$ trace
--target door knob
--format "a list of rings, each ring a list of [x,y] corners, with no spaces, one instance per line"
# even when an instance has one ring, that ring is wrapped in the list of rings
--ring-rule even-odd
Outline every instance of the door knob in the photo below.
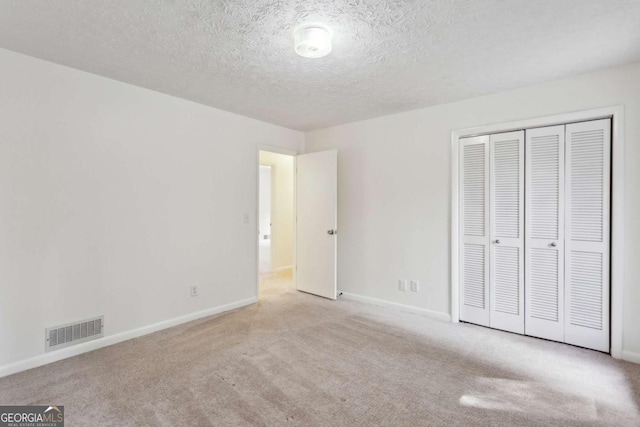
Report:
[[[551,242],[550,245],[552,247],[556,247],[557,246],[556,242]]]
[[[494,243],[496,244],[500,244],[500,240],[495,240]]]
[[[336,234],[337,230],[329,230],[328,229],[327,234],[332,235]]]

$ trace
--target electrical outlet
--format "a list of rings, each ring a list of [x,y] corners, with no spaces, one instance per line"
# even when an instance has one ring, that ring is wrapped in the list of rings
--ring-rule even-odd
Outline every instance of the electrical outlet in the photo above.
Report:
[[[198,286],[191,286],[190,289],[190,296],[193,297],[197,297],[198,295]]]
[[[406,291],[407,289],[407,280],[399,280],[399,290],[402,291]]]
[[[411,291],[415,292],[419,292],[419,281],[415,280],[411,280]]]

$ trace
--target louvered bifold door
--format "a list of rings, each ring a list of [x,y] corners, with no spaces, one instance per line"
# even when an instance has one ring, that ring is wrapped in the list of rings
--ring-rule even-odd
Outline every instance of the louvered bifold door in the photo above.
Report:
[[[610,119],[600,120],[566,125],[566,184],[565,189],[566,207],[565,254],[565,342],[609,353],[609,290],[610,228],[610,160],[611,154]]]
[[[526,130],[525,147],[525,325],[525,334],[551,340],[564,341],[564,149],[565,126],[554,126]]]
[[[494,328],[524,334],[524,254],[523,250],[524,234],[524,131],[490,135],[490,226],[491,230],[490,247],[490,326]]]
[[[461,217],[461,228],[460,232],[462,242],[460,250],[461,267],[460,276],[461,280],[460,299],[460,320],[486,326],[490,324],[489,307],[489,154],[489,136],[484,136],[460,139],[460,152],[461,180],[460,195]]]

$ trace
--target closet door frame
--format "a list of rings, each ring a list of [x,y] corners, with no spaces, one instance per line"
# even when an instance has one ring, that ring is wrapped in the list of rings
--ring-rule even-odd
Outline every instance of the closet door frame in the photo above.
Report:
[[[624,190],[625,186],[624,177],[624,106],[620,105],[595,109],[484,126],[455,130],[451,134],[451,227],[450,231],[451,263],[450,271],[451,277],[451,322],[459,322],[461,249],[460,240],[460,161],[460,138],[540,127],[559,125],[576,122],[612,118],[612,156],[611,168],[612,172],[611,209],[611,321],[610,334],[611,338],[610,353],[615,358],[640,362],[638,355],[634,353],[623,351],[622,339],[623,335],[624,279]]]

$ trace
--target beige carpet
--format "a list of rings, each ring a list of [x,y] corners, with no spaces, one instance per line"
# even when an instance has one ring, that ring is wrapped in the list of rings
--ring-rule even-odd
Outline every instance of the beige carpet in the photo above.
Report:
[[[465,324],[456,325],[433,320],[415,314],[342,300],[334,302],[291,290],[287,276],[268,276],[258,304],[214,317],[204,319],[16,375],[0,379],[0,404],[64,404],[68,426],[173,426],[294,425],[305,426],[534,425],[639,425],[640,366],[614,360],[605,354]]]

